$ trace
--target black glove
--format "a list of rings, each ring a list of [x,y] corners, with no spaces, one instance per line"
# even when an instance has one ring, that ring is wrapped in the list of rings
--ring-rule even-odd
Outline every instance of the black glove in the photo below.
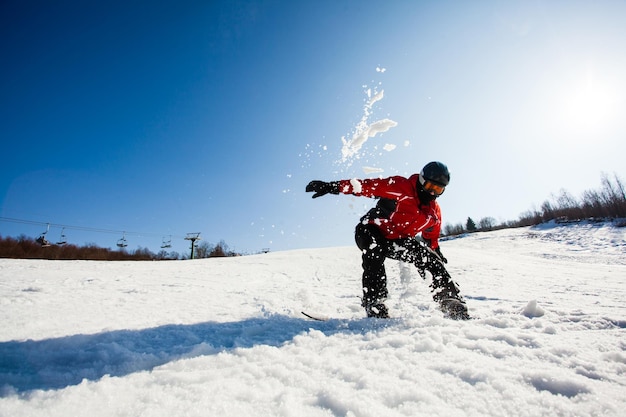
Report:
[[[312,192],[316,193],[311,197],[314,198],[320,197],[329,193],[334,194],[339,194],[339,182],[327,182],[316,180],[309,183],[306,187],[306,192]]]
[[[438,247],[434,250],[437,255],[438,255],[440,259],[444,264],[448,262],[447,260],[443,255],[441,251],[440,247]]]

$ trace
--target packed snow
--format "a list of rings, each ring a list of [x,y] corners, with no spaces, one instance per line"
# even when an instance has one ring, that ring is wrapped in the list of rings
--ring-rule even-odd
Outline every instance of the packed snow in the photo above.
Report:
[[[38,416],[534,416],[623,416],[626,409],[626,229],[603,224],[562,225],[554,225],[477,233],[442,242],[449,269],[467,299],[472,321],[454,321],[443,317],[430,298],[428,285],[412,266],[388,260],[391,319],[366,319],[360,304],[360,252],[354,247],[297,250],[234,258],[218,258],[188,261],[128,262],[53,261],[0,259],[0,416]],[[329,317],[329,321],[314,321],[302,316],[301,311]]]

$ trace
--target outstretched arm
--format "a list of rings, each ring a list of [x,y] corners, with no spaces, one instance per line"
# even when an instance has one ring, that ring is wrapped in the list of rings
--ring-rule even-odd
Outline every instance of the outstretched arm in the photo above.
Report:
[[[327,182],[315,180],[310,182],[306,188],[306,192],[315,192],[313,199],[329,193],[334,194],[351,194],[357,196],[374,197],[387,198],[396,200],[403,196],[414,192],[410,185],[410,182],[403,178],[398,176],[381,179],[356,179]]]

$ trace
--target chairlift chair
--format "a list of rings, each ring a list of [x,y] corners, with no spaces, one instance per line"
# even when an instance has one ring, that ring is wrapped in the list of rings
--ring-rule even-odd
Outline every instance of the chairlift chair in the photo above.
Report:
[[[45,238],[45,233],[42,233],[35,241],[41,245],[41,247],[47,247],[51,246],[50,242]]]
[[[163,238],[161,248],[165,249],[166,248],[171,248],[171,236],[170,234],[169,239],[165,240],[167,239],[164,237]]]
[[[121,248],[124,248],[128,246],[127,241],[125,237],[125,233],[124,233],[122,238],[117,241],[117,246]]]
[[[46,236],[49,230],[50,226],[48,223],[47,227],[46,231],[45,231],[42,233],[40,235],[36,240],[36,242],[40,244],[43,247],[47,247],[51,246],[50,242],[46,239]]]
[[[61,234],[58,242],[56,243],[59,245],[63,245],[67,243],[67,238],[65,234],[64,233],[64,229],[66,228],[62,228]]]

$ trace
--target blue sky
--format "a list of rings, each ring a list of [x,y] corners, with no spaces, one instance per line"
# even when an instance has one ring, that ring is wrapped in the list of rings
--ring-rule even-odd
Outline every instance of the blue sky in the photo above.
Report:
[[[209,243],[223,241],[240,252],[352,245],[354,225],[374,201],[342,195],[313,200],[303,190],[308,181],[412,174],[433,159],[447,163],[453,180],[440,200],[445,223],[465,223],[467,217],[512,220],[564,189],[578,197],[585,190],[599,188],[602,172],[626,178],[626,24],[626,1],[389,1],[58,1],[5,1],[0,4],[0,133],[3,148],[0,174],[0,235],[39,235],[51,222],[50,237],[57,239],[64,224],[69,241],[112,247],[126,230],[130,250],[140,246],[158,251],[162,238],[172,235],[173,249],[185,254],[189,245],[181,237],[196,231]],[[366,122],[391,119],[398,125],[369,139],[354,159],[342,161],[342,137],[348,139],[355,133],[370,95],[384,91],[384,97],[373,105]]]

